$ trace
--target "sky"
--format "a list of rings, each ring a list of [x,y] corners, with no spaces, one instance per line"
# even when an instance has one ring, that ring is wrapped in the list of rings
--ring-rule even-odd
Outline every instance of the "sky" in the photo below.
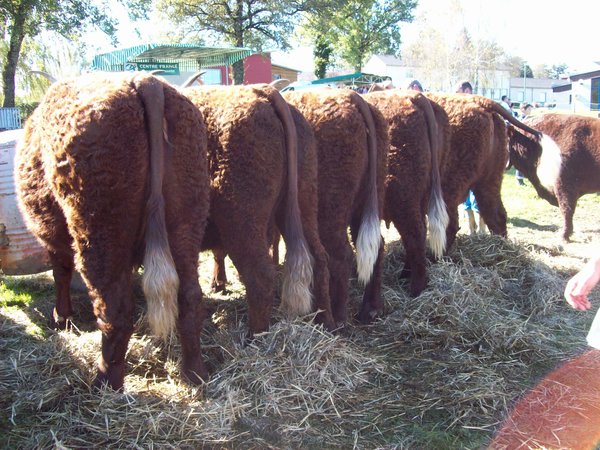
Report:
[[[401,25],[403,45],[409,45],[417,39],[419,30],[426,24],[448,33],[464,26],[474,39],[493,40],[509,54],[523,58],[532,67],[539,65],[567,64],[570,72],[593,67],[593,63],[600,60],[600,48],[598,36],[600,13],[600,0],[571,0],[560,2],[549,0],[420,0],[414,12],[415,21]],[[119,35],[120,49],[142,43],[156,42],[159,25],[152,23],[140,26],[141,38],[134,32],[134,27],[128,24],[123,11],[120,15],[122,23]],[[313,71],[312,49],[298,45],[295,50],[286,53],[272,52],[272,58],[275,63],[303,71]],[[111,47],[98,36],[96,42],[97,51],[112,51]],[[462,8],[462,12],[456,13],[457,4]]]

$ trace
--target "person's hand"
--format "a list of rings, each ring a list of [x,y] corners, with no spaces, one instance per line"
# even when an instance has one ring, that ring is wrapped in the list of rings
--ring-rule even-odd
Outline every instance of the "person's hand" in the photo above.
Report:
[[[564,295],[566,300],[574,309],[581,310],[587,310],[592,306],[588,299],[588,295],[596,285],[600,279],[600,258],[596,258],[587,264],[575,275],[570,279],[565,288]]]

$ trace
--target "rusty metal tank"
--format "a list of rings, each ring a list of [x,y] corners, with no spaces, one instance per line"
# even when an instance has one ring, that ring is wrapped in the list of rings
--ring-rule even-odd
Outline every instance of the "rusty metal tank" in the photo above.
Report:
[[[0,270],[6,275],[21,275],[32,274],[46,271],[51,269],[47,252],[27,229],[22,215],[18,207],[13,175],[15,152],[17,143],[23,134],[23,129],[18,129],[0,132]]]

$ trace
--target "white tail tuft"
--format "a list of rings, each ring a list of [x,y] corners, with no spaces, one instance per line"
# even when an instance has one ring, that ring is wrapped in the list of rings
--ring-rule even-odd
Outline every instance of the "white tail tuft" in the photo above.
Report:
[[[172,332],[175,326],[178,315],[178,308],[177,297],[179,285],[179,280],[170,251],[166,251],[162,248],[158,246],[151,248],[147,248],[144,260],[144,272],[142,280],[142,287],[147,300],[148,310],[148,320],[153,333],[158,336],[164,338],[168,337]]]
[[[381,242],[380,220],[377,214],[366,214],[363,218],[359,231],[356,246],[357,270],[359,280],[364,286],[368,283],[372,277],[373,269],[377,259]]]
[[[438,259],[442,256],[446,248],[446,231],[449,221],[449,217],[445,203],[442,197],[437,195],[430,198],[430,207],[428,213],[429,232],[428,237],[428,245],[435,258]]]
[[[312,312],[312,295],[311,290],[313,282],[313,258],[302,240],[298,249],[292,254],[286,251],[286,258],[284,263],[281,308],[288,319],[306,315]]]

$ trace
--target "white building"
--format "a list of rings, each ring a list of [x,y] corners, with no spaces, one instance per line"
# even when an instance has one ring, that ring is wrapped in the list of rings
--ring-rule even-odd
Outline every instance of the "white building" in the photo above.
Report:
[[[394,86],[400,88],[406,88],[412,80],[418,79],[426,91],[427,90],[453,92],[459,82],[464,81],[450,75],[442,77],[444,81],[428,79],[418,67],[412,67],[405,65],[401,59],[391,55],[373,55],[362,68],[364,72],[391,77]],[[486,96],[495,100],[500,100],[503,95],[509,95],[510,87],[510,70],[506,67],[501,67],[494,70],[481,70],[478,74],[476,80],[469,80],[473,86],[477,94]]]
[[[524,78],[514,77],[510,79],[510,91],[509,96],[513,103],[518,103],[527,102],[539,106],[546,107],[550,106],[559,109],[570,109],[570,105],[571,101],[569,93],[563,92],[557,92],[552,89],[560,82],[560,80],[545,78]]]
[[[385,76],[389,76],[392,80],[393,85],[398,88],[406,88],[412,80],[416,78],[414,68],[405,66],[401,59],[391,55],[373,55],[362,68],[362,72]],[[426,83],[423,87],[427,88]]]
[[[577,113],[595,111],[600,111],[600,66],[596,63],[596,68],[588,71],[575,73],[570,74],[568,79],[556,84],[553,88],[554,93],[568,97],[567,108],[565,108]]]

